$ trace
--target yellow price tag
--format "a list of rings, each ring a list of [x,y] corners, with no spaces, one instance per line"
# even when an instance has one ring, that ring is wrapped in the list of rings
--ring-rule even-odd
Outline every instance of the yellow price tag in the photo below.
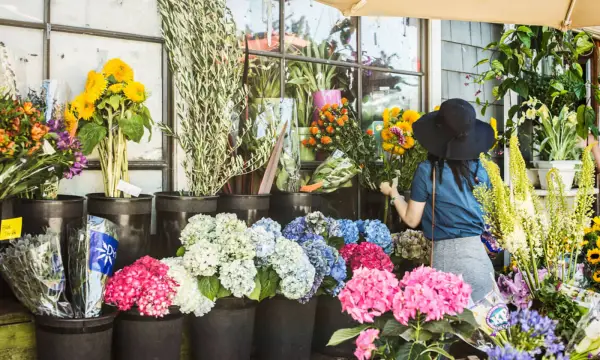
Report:
[[[18,217],[20,218],[5,219],[1,221],[0,226],[0,241],[5,240],[15,239],[21,237],[22,227],[22,217]]]

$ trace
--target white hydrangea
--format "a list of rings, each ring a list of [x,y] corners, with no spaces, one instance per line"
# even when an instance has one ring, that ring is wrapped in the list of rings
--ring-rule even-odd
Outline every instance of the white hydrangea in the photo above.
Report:
[[[272,267],[277,273],[281,279],[279,286],[282,294],[289,299],[300,299],[310,292],[314,282],[315,270],[308,257],[302,248],[299,244],[280,236],[276,241],[275,250],[268,261]]]
[[[213,242],[219,246],[220,260],[221,263],[226,263],[235,260],[253,260],[256,255],[256,248],[252,241],[246,225],[243,221],[238,220],[234,214],[225,214],[216,215],[216,230],[217,236]]]
[[[202,316],[210,312],[214,305],[214,302],[203,296],[198,287],[197,279],[184,268],[182,258],[168,258],[160,260],[169,267],[168,275],[174,279],[179,285],[177,289],[177,293],[173,301],[174,305],[179,306],[181,312],[185,314],[193,313],[197,316]]]
[[[183,257],[183,264],[190,273],[195,276],[212,276],[217,272],[217,268],[219,264],[219,247],[203,239],[198,239],[194,244],[186,248],[186,251]]]
[[[219,279],[224,288],[232,292],[233,296],[240,298],[244,296],[249,296],[254,291],[255,285],[255,278],[257,274],[257,270],[254,264],[253,260],[235,260],[221,265]]]
[[[189,247],[191,246],[201,239],[211,242],[213,241],[216,235],[216,223],[215,218],[207,215],[200,214],[192,217],[188,220],[188,223],[182,231],[180,236],[180,240],[184,247]]]
[[[250,239],[256,250],[256,256],[258,260],[259,264],[263,264],[267,261],[268,257],[272,255],[275,250],[275,234],[266,230],[264,227],[251,227],[248,231]]]

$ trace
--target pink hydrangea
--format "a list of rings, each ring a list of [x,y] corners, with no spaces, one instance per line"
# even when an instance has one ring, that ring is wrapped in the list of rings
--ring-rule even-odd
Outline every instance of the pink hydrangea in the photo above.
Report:
[[[371,358],[372,351],[376,350],[376,345],[375,347],[374,341],[379,338],[379,330],[375,329],[368,329],[361,332],[358,337],[356,341],[356,349],[354,354],[358,360],[367,360]]]
[[[393,302],[393,314],[397,321],[407,326],[409,320],[416,318],[417,314],[426,315],[425,321],[440,320],[446,315],[455,315],[461,313],[468,304],[471,293],[471,287],[462,280],[462,276],[438,271],[429,267],[422,266],[409,273],[407,272],[400,282],[401,290],[396,293]]]
[[[108,280],[104,299],[106,303],[115,305],[119,310],[124,311],[130,310],[136,304],[141,315],[148,316],[161,317],[167,314],[175,296],[178,285],[175,280],[167,275],[169,267],[165,264],[148,256],[145,256],[134,263],[116,272],[113,277]]]
[[[375,318],[392,309],[392,305],[394,297],[399,290],[397,278],[390,272],[383,270],[360,268],[355,270],[352,278],[338,296],[342,306],[342,311],[346,311],[353,319],[361,323],[373,323]]]
[[[359,268],[363,267],[371,269],[385,270],[391,272],[392,272],[394,266],[389,256],[385,253],[381,247],[375,244],[367,242],[364,242],[360,244],[349,244],[344,246],[340,251],[341,255],[353,271]]]

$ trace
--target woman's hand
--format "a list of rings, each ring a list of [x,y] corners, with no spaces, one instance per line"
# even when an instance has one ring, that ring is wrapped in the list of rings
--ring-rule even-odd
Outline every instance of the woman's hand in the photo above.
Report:
[[[380,190],[383,195],[387,196],[391,196],[393,192],[395,189],[391,186],[389,182],[382,182],[380,185]]]

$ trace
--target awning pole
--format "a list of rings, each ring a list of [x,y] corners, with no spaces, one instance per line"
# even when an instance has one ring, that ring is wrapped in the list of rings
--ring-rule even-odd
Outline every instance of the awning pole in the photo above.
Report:
[[[561,25],[561,31],[565,31],[569,29],[572,23],[571,17],[577,0],[571,0],[568,10],[566,14],[563,22]]]

